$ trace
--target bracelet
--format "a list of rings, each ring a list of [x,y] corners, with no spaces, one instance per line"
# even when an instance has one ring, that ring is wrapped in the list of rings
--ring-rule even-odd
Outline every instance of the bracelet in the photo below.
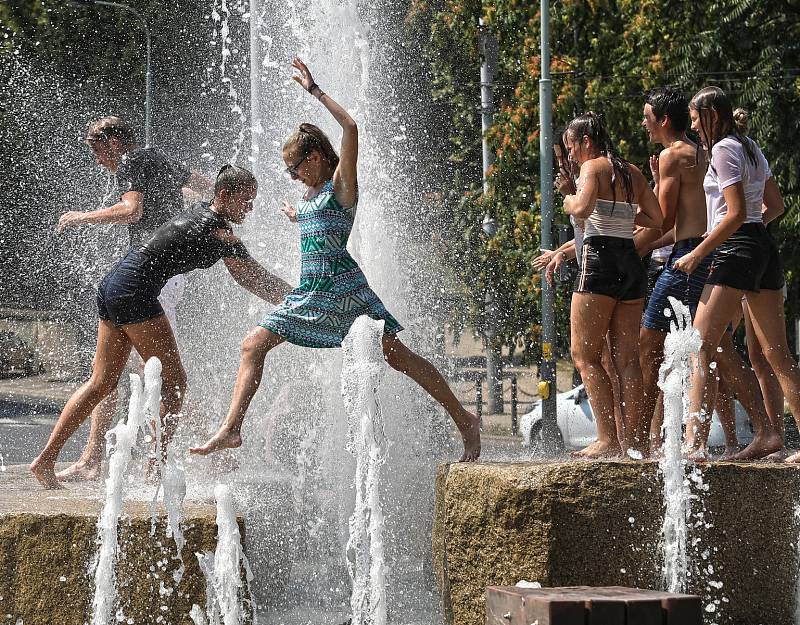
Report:
[[[320,91],[320,95],[319,96],[317,96],[321,98],[324,93],[321,89],[318,84],[314,82],[310,86],[308,90],[309,94],[313,95],[314,89],[318,89]]]

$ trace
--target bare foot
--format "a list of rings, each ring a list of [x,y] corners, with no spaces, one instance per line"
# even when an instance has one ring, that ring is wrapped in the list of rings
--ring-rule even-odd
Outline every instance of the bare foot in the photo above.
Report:
[[[800,452],[797,452],[793,454],[788,456],[785,460],[786,463],[800,463]]]
[[[101,464],[98,462],[88,462],[80,460],[70,466],[56,473],[56,478],[60,481],[68,482],[95,481],[101,477]]]
[[[598,440],[581,450],[572,452],[570,455],[575,458],[598,459],[603,459],[622,458],[623,452],[617,441],[612,442]]]
[[[207,455],[221,449],[231,449],[240,447],[242,443],[241,435],[238,431],[228,430],[222,428],[210,439],[202,446],[189,448],[189,451],[194,454]]]
[[[481,448],[480,427],[480,421],[477,416],[467,413],[470,424],[465,430],[461,430],[461,433],[464,445],[464,453],[458,462],[473,462],[477,461],[480,455]]]
[[[783,439],[781,435],[775,432],[767,434],[757,434],[749,445],[743,450],[732,456],[731,460],[738,461],[746,461],[759,459],[779,451],[783,448]]]
[[[760,461],[764,463],[780,463],[785,462],[790,455],[788,448],[783,447],[778,451],[763,457]]]
[[[719,456],[719,460],[723,461],[727,461],[732,459],[740,450],[739,445],[726,445],[724,453]]]
[[[686,459],[693,462],[705,462],[710,460],[711,458],[709,453],[707,447],[703,446],[704,447],[694,448],[690,449],[685,455]]]
[[[40,457],[37,457],[31,464],[29,468],[40,483],[45,489],[61,489],[64,487],[59,483],[54,470],[54,462],[47,462]]]

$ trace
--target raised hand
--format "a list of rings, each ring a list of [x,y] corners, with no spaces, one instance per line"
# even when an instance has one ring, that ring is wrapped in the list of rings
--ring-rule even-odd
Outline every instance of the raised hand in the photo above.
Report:
[[[554,180],[554,186],[563,196],[570,195],[574,195],[576,192],[576,187],[574,181],[569,173],[564,169],[560,167],[559,171]]]
[[[310,92],[311,90],[316,84],[310,71],[303,61],[298,58],[295,58],[292,63],[292,67],[296,69],[299,73],[299,75],[293,75],[292,79],[302,86],[305,90]]]
[[[297,223],[296,209],[288,202],[285,199],[280,209],[292,223]]]
[[[659,163],[659,159],[658,155],[653,155],[649,157],[649,164],[652,174],[654,183],[658,186],[660,178]]]

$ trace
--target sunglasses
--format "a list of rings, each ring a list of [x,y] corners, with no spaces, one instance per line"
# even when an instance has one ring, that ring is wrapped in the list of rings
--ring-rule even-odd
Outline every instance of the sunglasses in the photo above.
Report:
[[[305,161],[309,157],[310,153],[306,153],[295,165],[285,168],[285,173],[294,178],[298,177],[298,169]]]

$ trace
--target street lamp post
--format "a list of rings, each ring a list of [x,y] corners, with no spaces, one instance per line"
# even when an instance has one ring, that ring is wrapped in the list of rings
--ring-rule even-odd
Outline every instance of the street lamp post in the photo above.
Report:
[[[541,74],[539,83],[540,133],[541,235],[541,248],[552,249],[553,200],[553,175],[552,83],[550,77],[550,39],[549,6],[548,0],[540,0],[541,38]],[[542,316],[542,360],[540,393],[542,397],[542,437],[546,444],[553,449],[558,448],[562,440],[557,424],[556,391],[556,371],[553,347],[555,340],[554,297],[554,288],[542,280],[541,300]]]
[[[146,74],[145,97],[145,146],[150,148],[152,137],[152,83],[151,60],[151,37],[149,28],[146,20],[142,14],[128,5],[121,3],[105,0],[70,0],[71,4],[84,5],[101,5],[119,9],[129,12],[135,17],[144,31],[146,39]]]
[[[498,43],[495,37],[488,32],[480,19],[481,81],[483,187],[484,196],[489,193],[488,171],[495,161],[495,156],[487,140],[487,134],[491,126],[494,109],[493,94],[498,58]],[[484,303],[484,309],[486,317],[485,332],[486,367],[488,410],[490,414],[502,413],[504,409],[502,381],[502,372],[500,354],[495,343],[496,308],[493,290],[493,277],[488,277],[489,283]],[[482,230],[491,239],[497,233],[497,224],[493,216],[487,211],[482,222]]]

